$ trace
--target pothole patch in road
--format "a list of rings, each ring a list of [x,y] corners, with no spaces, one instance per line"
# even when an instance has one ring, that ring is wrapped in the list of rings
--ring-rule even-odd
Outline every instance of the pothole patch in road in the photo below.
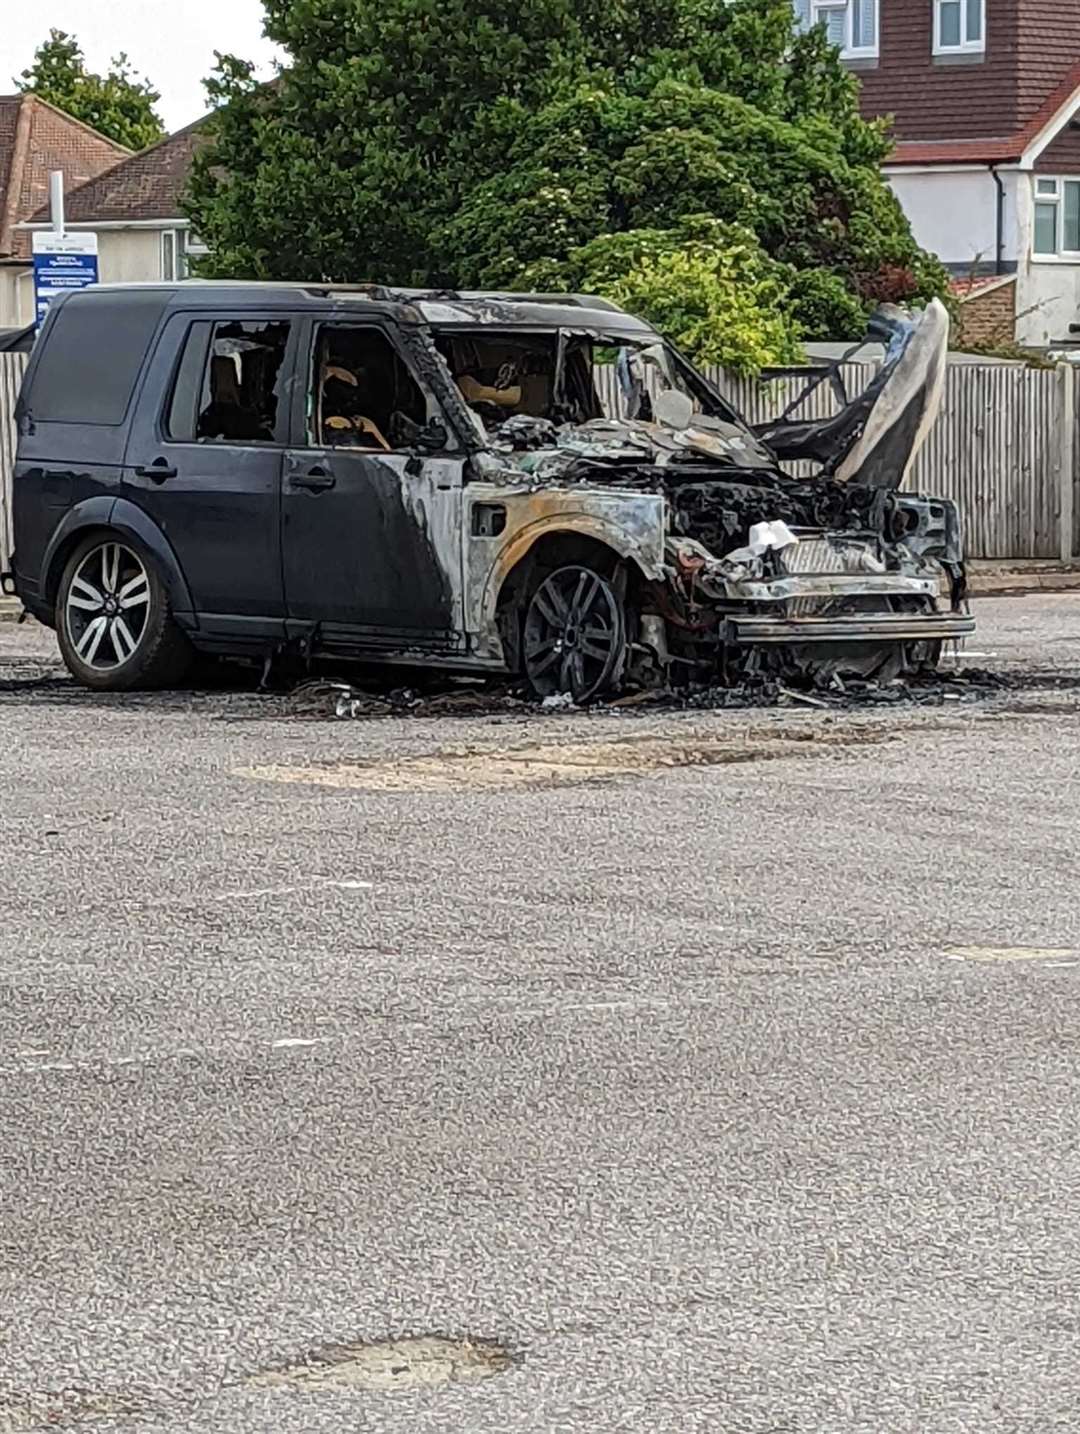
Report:
[[[237,769],[233,774],[258,780],[380,792],[452,792],[576,784],[658,773],[665,770],[718,766],[824,753],[830,749],[882,743],[894,738],[893,730],[866,727],[807,728],[776,728],[747,734],[682,740],[656,737],[633,737],[610,741],[551,743],[505,749],[449,751],[421,756],[299,766],[269,765]]]
[[[145,1406],[130,1398],[104,1392],[79,1389],[69,1389],[57,1392],[35,1391],[0,1397],[0,1434],[22,1434],[26,1431],[57,1429],[87,1424],[96,1420],[134,1415],[146,1412]]]
[[[1032,963],[1052,967],[1072,967],[1080,965],[1080,950],[1073,948],[1049,948],[1018,946],[1014,947],[963,946],[950,948],[945,953],[950,960],[983,963]]]
[[[257,1386],[312,1390],[353,1389],[377,1392],[391,1392],[481,1381],[509,1371],[515,1358],[499,1344],[485,1340],[429,1335],[392,1340],[331,1346],[309,1355],[303,1363],[260,1372],[248,1382]]]

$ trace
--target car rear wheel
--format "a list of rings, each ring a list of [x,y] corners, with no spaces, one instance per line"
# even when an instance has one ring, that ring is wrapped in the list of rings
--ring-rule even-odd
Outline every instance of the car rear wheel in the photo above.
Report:
[[[524,629],[524,668],[533,692],[541,698],[567,692],[580,705],[616,687],[626,661],[627,629],[624,604],[609,579],[587,565],[567,565],[547,575],[533,593],[526,611]]]
[[[179,683],[189,668],[194,654],[187,639],[173,621],[168,593],[150,555],[134,540],[102,532],[85,540],[71,555],[60,581],[56,607],[56,626],[63,660],[74,677],[84,685],[103,692],[165,687]]]

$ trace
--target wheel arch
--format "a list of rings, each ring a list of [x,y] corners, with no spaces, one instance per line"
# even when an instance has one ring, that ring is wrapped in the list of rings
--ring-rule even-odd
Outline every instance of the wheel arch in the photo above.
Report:
[[[597,517],[579,515],[572,523],[557,515],[547,519],[541,519],[518,530],[512,539],[501,551],[487,578],[481,602],[481,618],[489,624],[528,583],[529,576],[542,562],[550,568],[558,564],[557,554],[572,562],[575,553],[589,552],[611,564],[622,562],[643,581],[656,581],[663,575],[660,567],[624,527]]]
[[[556,519],[548,522],[539,522],[519,531],[499,556],[484,592],[482,621],[485,628],[498,630],[507,666],[514,672],[520,668],[520,625],[515,616],[522,613],[527,598],[546,574],[573,563],[587,563],[611,578],[622,565],[631,592],[640,585],[656,580],[659,575],[622,527],[599,519],[580,519],[572,525]]]
[[[74,549],[89,536],[96,533],[115,533],[135,538],[148,550],[157,562],[162,580],[168,592],[173,615],[186,626],[195,626],[194,604],[176,554],[164,533],[142,509],[125,499],[96,497],[72,508],[57,528],[49,544],[42,567],[45,575],[43,596],[50,607],[55,605],[64,568]]]

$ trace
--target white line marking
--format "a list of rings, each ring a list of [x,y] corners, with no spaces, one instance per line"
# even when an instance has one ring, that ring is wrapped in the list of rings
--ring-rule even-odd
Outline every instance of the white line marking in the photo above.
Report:
[[[357,879],[336,880],[324,878],[314,878],[306,884],[235,890],[231,889],[191,893],[177,897],[173,896],[137,901],[133,904],[142,907],[164,907],[178,905],[190,905],[201,900],[210,901],[238,901],[308,894],[336,890],[359,892],[374,889],[374,883]]]
[[[272,1042],[272,1048],[276,1049],[291,1048],[305,1048],[327,1043],[330,1038],[317,1038],[313,1039],[295,1038],[286,1038]]]
[[[316,878],[307,884],[256,889],[243,891],[227,890],[207,894],[209,899],[226,900],[242,900],[295,894],[321,890],[336,890],[357,891],[373,889],[373,883],[359,880],[335,880]]]
[[[1034,964],[1044,969],[1056,967],[1073,967],[1080,964],[1075,948],[1000,947],[969,946],[956,948],[944,953],[949,960],[989,964]]]

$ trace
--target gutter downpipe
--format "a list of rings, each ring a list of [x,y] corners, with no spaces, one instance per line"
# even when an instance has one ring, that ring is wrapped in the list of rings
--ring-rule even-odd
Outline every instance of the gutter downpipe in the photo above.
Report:
[[[1005,207],[1006,200],[1004,184],[995,165],[989,165],[989,171],[992,176],[997,189],[995,275],[1000,276],[1004,274],[1004,250],[1005,246],[1004,233]]]

